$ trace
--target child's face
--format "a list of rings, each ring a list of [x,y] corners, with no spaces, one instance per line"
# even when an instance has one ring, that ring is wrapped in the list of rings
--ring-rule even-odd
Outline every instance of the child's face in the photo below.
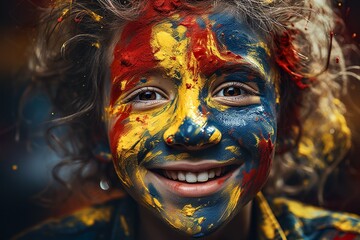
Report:
[[[273,157],[277,123],[275,105],[276,97],[274,83],[277,76],[273,66],[271,54],[265,42],[243,22],[237,19],[230,13],[185,14],[180,12],[165,18],[148,14],[138,21],[129,23],[123,30],[114,52],[110,103],[107,109],[108,132],[116,170],[126,190],[141,204],[152,210],[153,213],[175,228],[187,234],[200,236],[212,232],[236,215],[242,207],[259,192],[267,178]]]

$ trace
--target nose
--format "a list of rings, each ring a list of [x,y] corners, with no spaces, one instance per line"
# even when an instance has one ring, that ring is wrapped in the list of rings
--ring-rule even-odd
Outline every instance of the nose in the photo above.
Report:
[[[179,126],[174,128],[170,127],[164,134],[164,141],[170,146],[176,146],[185,148],[189,150],[198,150],[206,148],[216,144],[221,141],[221,132],[214,126],[207,121],[201,121],[197,123],[190,117],[185,117]]]

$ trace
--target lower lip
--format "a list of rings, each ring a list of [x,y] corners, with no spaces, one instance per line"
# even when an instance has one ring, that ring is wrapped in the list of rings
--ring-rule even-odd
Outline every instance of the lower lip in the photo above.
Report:
[[[181,197],[203,197],[211,195],[219,191],[224,187],[225,183],[236,171],[240,169],[240,167],[235,169],[223,176],[219,178],[202,183],[190,183],[178,181],[171,180],[156,173],[150,171],[150,173],[155,176],[155,180],[158,184],[161,188],[161,186],[167,189]]]

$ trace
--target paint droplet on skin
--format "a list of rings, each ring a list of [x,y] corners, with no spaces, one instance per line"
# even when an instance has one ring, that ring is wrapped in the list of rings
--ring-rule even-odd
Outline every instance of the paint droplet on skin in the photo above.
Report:
[[[136,121],[141,123],[146,124],[146,119],[147,121],[148,117],[146,114],[144,117],[143,115],[143,118],[138,117],[137,116]]]
[[[336,57],[336,63],[339,63],[340,59],[339,61],[339,57]]]
[[[198,218],[198,223],[201,224],[205,221],[205,217],[202,217]]]
[[[182,211],[186,216],[191,217],[195,214],[194,213],[201,207],[194,208],[196,207],[194,207],[190,204],[186,205],[185,205],[182,210]]]
[[[159,208],[163,207],[162,206],[162,205],[159,201],[158,199],[154,198],[153,197],[154,204]]]
[[[18,166],[16,165],[12,165],[12,170],[14,171],[18,170]]]
[[[167,144],[173,144],[174,141],[173,136],[169,136],[166,140]]]

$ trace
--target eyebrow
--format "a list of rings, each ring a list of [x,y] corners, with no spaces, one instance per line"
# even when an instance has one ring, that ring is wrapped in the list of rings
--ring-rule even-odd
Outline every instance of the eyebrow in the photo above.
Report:
[[[229,62],[227,63],[223,66],[217,69],[215,72],[220,71],[224,73],[231,73],[239,71],[243,71],[251,73],[260,77],[265,80],[267,79],[265,73],[264,69],[259,68],[257,65],[252,63],[248,61],[242,61],[240,62]]]

